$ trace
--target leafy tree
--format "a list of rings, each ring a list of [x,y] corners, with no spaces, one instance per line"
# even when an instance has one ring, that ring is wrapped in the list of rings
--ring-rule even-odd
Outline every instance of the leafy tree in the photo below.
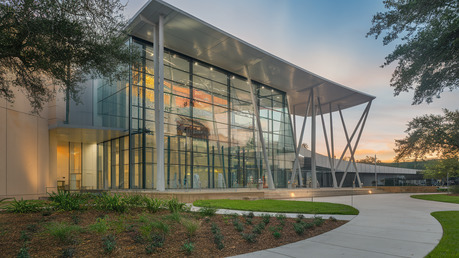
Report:
[[[375,157],[373,156],[366,156],[364,159],[356,160],[357,163],[374,164],[375,164]],[[376,163],[381,163],[381,160],[380,160],[376,158]]]
[[[447,89],[451,91],[458,88],[459,68],[458,62],[459,58],[459,6],[457,0],[384,0],[386,12],[379,12],[373,16],[372,23],[373,25],[367,35],[378,38],[384,31],[383,44],[386,45],[400,38],[402,43],[397,45],[394,51],[385,58],[385,62],[382,67],[388,66],[398,59],[398,64],[392,76],[391,85],[394,89],[395,95],[414,89],[413,104],[421,104],[424,100],[428,103],[432,102],[433,97],[439,98],[441,93]]]
[[[449,176],[450,177],[459,176],[459,160],[455,157],[449,157],[451,158],[440,159],[442,160],[437,160],[433,163],[429,164],[426,166],[426,170],[424,172],[424,177],[430,179],[439,179],[446,178],[448,174]]]
[[[124,6],[117,0],[0,0],[0,97],[4,98],[11,102],[14,101],[13,87],[20,88],[25,94],[35,112],[39,111],[43,108],[43,104],[52,98],[55,92],[49,85],[57,85],[59,89],[66,92],[66,98],[78,102],[79,85],[90,76],[101,76],[111,79],[118,79],[121,75],[119,67],[129,61],[130,57],[125,34],[121,33],[125,23],[122,13]]]
[[[408,129],[405,131],[409,134],[404,139],[396,140],[396,146],[395,150],[396,154],[395,161],[414,159],[422,159],[429,155],[433,155],[444,156],[444,158],[451,157],[459,155],[459,110],[451,111],[444,109],[444,115],[426,115],[414,118],[408,125]]]

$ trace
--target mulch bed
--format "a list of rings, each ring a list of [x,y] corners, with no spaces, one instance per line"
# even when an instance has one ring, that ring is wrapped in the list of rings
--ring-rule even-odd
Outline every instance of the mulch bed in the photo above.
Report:
[[[280,227],[280,222],[273,216],[261,234],[257,235],[255,244],[247,242],[235,228],[232,223],[233,217],[226,215],[217,215],[210,217],[203,217],[196,213],[181,213],[181,217],[198,221],[199,227],[194,235],[190,239],[184,226],[171,218],[169,211],[163,210],[153,214],[140,210],[132,209],[128,212],[124,213],[107,212],[95,210],[45,213],[16,214],[0,212],[0,257],[17,257],[21,248],[26,247],[31,257],[62,257],[64,250],[76,257],[145,257],[149,256],[164,257],[223,257],[247,253],[279,246],[316,236],[345,224],[348,221],[336,221],[325,218],[325,222],[321,227],[316,226],[306,230],[303,235],[299,235],[294,231],[293,226],[295,219],[286,218],[284,227],[280,230],[281,236],[278,240],[273,235],[273,227]],[[139,219],[141,216],[165,222],[169,225],[169,232],[165,238],[164,245],[155,249],[154,253],[148,254],[146,250],[148,242],[140,240],[140,229],[143,224]],[[47,226],[52,222],[65,222],[69,225],[79,225],[83,230],[72,234],[71,241],[62,242],[48,233]],[[110,234],[116,235],[116,246],[112,253],[104,252],[102,237]],[[214,242],[214,236],[210,229],[213,222],[218,226],[223,236],[224,249],[219,250]],[[98,233],[90,229],[90,225],[94,224],[98,218],[104,218],[108,221],[109,229],[106,233]],[[239,221],[244,224],[244,233],[251,233],[254,226],[262,221],[261,217],[253,218],[252,225],[246,224],[246,218],[239,216]],[[189,241],[193,242],[194,248],[189,256],[181,247]],[[307,223],[313,220],[302,219]]]

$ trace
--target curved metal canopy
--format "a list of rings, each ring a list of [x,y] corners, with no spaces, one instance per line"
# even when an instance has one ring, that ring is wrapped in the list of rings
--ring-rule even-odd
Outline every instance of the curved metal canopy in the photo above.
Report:
[[[153,37],[153,28],[152,23],[157,23],[160,15],[164,15],[164,46],[167,48],[221,68],[231,72],[264,84],[287,93],[292,114],[295,109],[295,115],[304,116],[311,88],[314,89],[314,95],[320,97],[323,113],[338,111],[338,107],[343,109],[355,106],[370,101],[375,97],[339,84],[317,75],[277,57],[227,33],[165,2],[158,0],[149,0],[136,14],[129,22],[128,27],[132,36],[151,42]]]

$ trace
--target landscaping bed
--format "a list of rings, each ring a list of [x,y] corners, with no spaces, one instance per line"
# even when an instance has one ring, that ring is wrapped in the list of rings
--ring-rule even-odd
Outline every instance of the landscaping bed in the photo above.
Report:
[[[163,201],[140,196],[134,197],[111,196],[97,197],[70,196],[57,198],[53,201],[39,203],[27,201],[12,202],[9,207],[14,207],[0,212],[0,252],[3,257],[69,257],[98,257],[109,256],[132,257],[154,256],[161,257],[223,257],[267,249],[305,239],[328,231],[347,223],[330,218],[305,219],[300,217],[293,219],[282,215],[272,216],[254,217],[252,212],[244,216],[215,214],[215,209],[206,207],[195,213],[187,211],[186,206],[174,200]],[[68,205],[73,201],[81,199],[76,205]],[[27,205],[38,206],[27,211]]]

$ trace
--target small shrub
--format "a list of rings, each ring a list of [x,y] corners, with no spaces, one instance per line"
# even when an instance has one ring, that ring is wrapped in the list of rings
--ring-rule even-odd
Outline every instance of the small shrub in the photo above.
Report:
[[[307,229],[313,228],[314,227],[314,223],[303,223],[305,222],[302,223],[304,228]]]
[[[97,232],[98,233],[104,233],[108,230],[108,226],[107,219],[108,221],[108,216],[103,217],[105,218],[97,218],[95,223],[89,226],[89,228],[93,231]]]
[[[278,214],[277,213],[276,218],[282,226],[284,226],[286,221],[286,216],[283,214]]]
[[[79,193],[71,193],[67,191],[58,191],[57,193],[53,192],[49,194],[49,198],[52,202],[52,205],[58,210],[70,211],[73,210],[78,210],[82,209],[80,205],[84,202],[84,200]]]
[[[42,209],[42,216],[50,216],[52,214],[53,210],[53,208],[48,206],[44,207]]]
[[[240,223],[238,219],[235,219],[233,222],[233,224],[235,228],[238,232],[242,232],[244,229],[244,225],[241,223]]]
[[[136,194],[134,195],[127,195],[123,198],[125,202],[128,206],[135,207],[142,207],[144,204],[144,197],[140,195]]]
[[[199,227],[199,223],[196,221],[189,219],[183,219],[181,222],[181,223],[185,228],[187,232],[190,239],[192,238],[198,229]]]
[[[247,215],[248,218],[253,219],[254,217],[254,213],[253,212],[249,212]]]
[[[129,206],[127,202],[121,196],[117,194],[111,195],[105,193],[96,198],[95,203],[96,208],[107,211],[125,212],[128,210]]]
[[[210,207],[203,207],[199,209],[199,214],[200,212],[201,216],[207,216],[211,217],[215,215],[217,210],[216,208]]]
[[[58,240],[65,243],[70,243],[74,241],[75,239],[75,234],[80,232],[82,228],[76,225],[69,225],[66,223],[56,222],[52,222],[45,228],[47,228],[47,232]]]
[[[459,194],[459,185],[452,185],[454,186],[450,186],[449,191],[454,194]]]
[[[37,232],[38,228],[38,225],[36,224],[31,224],[27,225],[26,229],[30,232]]]
[[[181,217],[180,213],[176,212],[173,213],[164,217],[165,219],[177,222],[181,223],[180,222],[182,217]]]
[[[167,206],[170,212],[173,213],[177,213],[181,211],[184,211],[185,207],[185,203],[183,203],[179,202],[177,198],[174,198],[168,201],[167,202]]]
[[[270,214],[262,214],[262,220],[265,225],[269,224],[271,216]]]
[[[294,230],[298,235],[302,235],[304,232],[305,228],[302,223],[294,223],[293,226]]]
[[[102,238],[103,244],[103,248],[105,253],[112,253],[116,246],[116,239],[114,235],[110,234]]]
[[[256,234],[250,233],[242,233],[242,235],[243,239],[250,243],[255,243],[256,241]]]
[[[194,244],[191,242],[187,242],[183,244],[182,249],[183,250],[184,250],[187,255],[189,255],[193,252],[194,248]]]
[[[30,240],[31,238],[27,232],[28,231],[21,231],[21,234],[20,239],[25,242],[31,241]]]
[[[274,231],[273,234],[274,238],[279,239],[281,237],[281,233],[277,231]]]
[[[232,213],[228,215],[233,219],[237,219],[239,216],[240,215],[236,213]]]
[[[7,211],[13,213],[28,213],[37,212],[41,209],[41,204],[37,202],[35,202],[28,200],[23,200],[22,197],[19,201],[14,198],[14,199],[6,208]]]
[[[224,236],[222,235],[220,230],[217,224],[213,223],[212,222],[211,229],[211,230],[214,235],[214,243],[218,246],[216,247],[220,250],[224,248],[223,240]]]
[[[261,234],[265,227],[265,224],[264,223],[260,223],[258,224],[253,228],[252,232],[255,234]]]
[[[72,214],[72,220],[75,225],[78,225],[80,221],[80,219],[79,215],[75,214]]]
[[[29,252],[28,251],[28,247],[25,245],[22,246],[24,247],[21,247],[17,256],[19,258],[29,258],[30,256]]]
[[[298,214],[296,218],[296,222],[298,223],[302,221],[303,218],[304,220],[304,215],[302,214]]]
[[[315,216],[313,220],[313,223],[314,225],[319,227],[322,226],[325,221],[321,216]]]
[[[246,220],[245,219],[247,225],[252,225],[253,223],[252,218],[247,217]]]
[[[335,217],[331,216],[329,218],[330,221],[334,222],[338,221],[337,220]]]
[[[71,248],[67,248],[63,249],[61,257],[64,258],[70,258],[75,256],[75,252],[76,253],[74,248],[70,247]]]
[[[153,213],[159,212],[158,211],[162,208],[163,208],[164,203],[165,202],[159,199],[147,197],[145,197],[144,196],[143,201],[147,210]]]
[[[162,221],[152,221],[147,224],[140,227],[140,231],[142,235],[143,239],[148,240],[146,241],[151,241],[158,235],[164,238],[164,237],[169,231],[169,225],[165,223]]]

